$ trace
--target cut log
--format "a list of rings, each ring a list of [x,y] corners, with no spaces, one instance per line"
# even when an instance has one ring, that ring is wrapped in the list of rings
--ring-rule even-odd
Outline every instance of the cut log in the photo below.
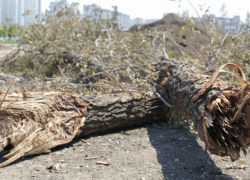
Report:
[[[1,140],[3,149],[12,149],[10,153],[3,157],[9,159],[1,164],[0,163],[0,168],[10,163],[23,156],[42,153],[54,147],[71,142],[77,133],[80,127],[84,124],[85,118],[85,113],[87,109],[87,104],[82,102],[78,97],[64,92],[27,92],[15,92],[7,95],[1,107],[0,114],[1,114],[0,123]],[[4,100],[5,94],[1,94],[0,98]]]
[[[132,92],[127,94],[125,93],[113,94],[101,95],[96,97],[90,96],[82,96],[81,98],[84,102],[89,104],[88,109],[86,113],[86,118],[85,125],[81,127],[78,136],[82,137],[90,134],[94,134],[104,132],[108,130],[121,128],[130,126],[143,124],[151,122],[157,122],[166,120],[166,115],[165,106],[159,98],[153,97],[147,97],[139,93]]]
[[[4,99],[3,103],[0,105],[1,109],[0,129],[2,146],[5,149],[11,149],[11,152],[5,156],[8,160],[0,164],[0,168],[23,156],[38,154],[46,151],[54,147],[68,143],[75,137],[104,132],[110,129],[119,128],[132,125],[161,120],[165,118],[165,108],[163,103],[156,97],[146,97],[139,93],[130,93],[103,95],[94,97],[90,96],[81,97],[64,92],[29,92],[26,91],[7,94],[6,98],[4,93],[0,94],[0,99]],[[244,76],[240,68],[233,64],[226,64],[232,66],[242,75],[242,88],[235,88],[217,78],[222,68],[211,77],[204,75],[198,73],[193,66],[177,60],[167,60],[163,62],[155,64],[157,70],[160,72],[158,82],[163,86],[162,94],[166,93],[168,101],[191,117],[194,121],[200,137],[205,143],[208,150],[212,153],[222,156],[228,155],[233,160],[237,160],[241,149],[246,155],[246,150],[249,146],[250,136],[249,127],[250,121],[249,98],[250,94],[248,94],[250,85],[246,81]]]
[[[0,167],[5,166],[23,156],[38,154],[49,150],[54,147],[69,143],[77,136],[85,136],[91,134],[103,132],[111,129],[140,124],[148,122],[163,120],[165,119],[164,110],[164,105],[158,98],[148,98],[138,93],[123,94],[105,95],[93,97],[90,96],[82,97],[82,101],[78,96],[63,92],[15,92],[7,95],[1,107],[0,129],[1,141],[3,149],[12,149],[10,153],[3,157],[9,159],[1,164]],[[4,99],[5,94],[1,93],[0,99]]]

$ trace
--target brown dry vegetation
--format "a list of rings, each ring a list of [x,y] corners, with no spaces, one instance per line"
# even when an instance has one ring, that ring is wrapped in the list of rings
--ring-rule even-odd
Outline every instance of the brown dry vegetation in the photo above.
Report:
[[[18,90],[44,90],[49,91],[54,90],[61,91],[65,91],[84,96],[89,95],[112,94],[110,93],[138,91],[149,97],[153,97],[157,91],[162,97],[165,97],[163,88],[157,83],[158,73],[154,68],[153,64],[160,62],[162,57],[166,56],[170,58],[175,58],[197,66],[201,72],[211,73],[223,64],[233,62],[242,67],[246,67],[244,70],[248,77],[247,69],[250,58],[249,43],[249,34],[247,29],[237,36],[229,35],[219,31],[219,28],[204,24],[206,31],[201,23],[192,23],[192,19],[187,19],[186,23],[176,15],[170,14],[156,22],[145,25],[141,25],[132,27],[129,32],[115,31],[111,28],[110,22],[104,19],[92,20],[87,16],[81,17],[79,13],[74,13],[70,7],[59,11],[44,24],[34,24],[30,25],[28,32],[24,37],[25,42],[29,45],[21,46],[6,57],[1,63],[1,70],[8,74],[18,76],[22,81],[14,84]],[[170,111],[168,115],[172,120],[170,125],[174,126],[189,122],[189,119],[179,112],[172,112]],[[223,79],[236,86],[241,83],[234,78],[234,75],[227,74]],[[194,129],[193,124],[191,123],[185,126],[189,129]],[[70,20],[67,16],[71,16]]]

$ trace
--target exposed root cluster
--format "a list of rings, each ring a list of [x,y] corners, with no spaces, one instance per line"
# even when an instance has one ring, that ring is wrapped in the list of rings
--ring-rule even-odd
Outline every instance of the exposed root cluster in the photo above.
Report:
[[[214,88],[219,88],[222,93],[216,97],[210,99],[207,104],[205,113],[203,113],[201,117],[202,127],[199,131],[199,135],[205,143],[208,149],[212,154],[216,154],[222,156],[230,156],[231,160],[233,161],[238,159],[240,155],[240,151],[241,149],[246,156],[247,150],[250,143],[250,104],[249,100],[250,94],[250,84],[247,83],[244,75],[240,67],[234,64],[230,63],[221,67],[210,79],[204,88],[199,91],[196,95],[193,100],[194,103],[202,96],[210,90]],[[239,89],[234,89],[221,81],[216,81],[218,75],[222,72],[224,72],[223,68],[228,65],[232,66],[242,77],[237,76],[242,82],[242,83]]]

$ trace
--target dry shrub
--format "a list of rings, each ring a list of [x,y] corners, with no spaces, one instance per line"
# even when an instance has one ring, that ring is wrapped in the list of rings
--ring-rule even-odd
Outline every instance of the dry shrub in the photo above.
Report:
[[[35,23],[30,25],[26,33],[22,36],[27,45],[20,46],[18,50],[9,55],[2,63],[2,70],[7,73],[11,73],[25,78],[29,83],[23,83],[22,87],[28,90],[61,90],[85,95],[102,94],[137,91],[152,97],[157,90],[164,98],[164,89],[156,83],[158,73],[155,69],[154,64],[161,60],[162,55],[168,58],[176,58],[195,65],[200,69],[202,73],[211,73],[215,70],[222,64],[229,62],[233,62],[243,67],[248,66],[248,62],[250,58],[249,50],[249,32],[247,28],[237,37],[220,32],[216,23],[209,25],[203,23],[199,24],[195,24],[193,18],[186,19],[183,24],[177,17],[178,23],[174,24],[163,18],[157,27],[157,23],[152,23],[141,28],[136,26],[136,31],[130,32],[125,32],[121,29],[118,31],[113,29],[111,20],[102,18],[101,13],[97,8],[95,12],[99,19],[92,19],[88,16],[83,15],[62,4],[61,8],[53,15],[43,17],[45,23],[39,24]],[[181,44],[181,40],[175,39],[185,35],[190,42],[193,40],[187,37],[193,35],[201,38],[198,40],[203,43],[198,47],[196,42],[194,47],[184,48]],[[163,26],[165,21],[168,26]],[[174,50],[170,47],[176,47]]]

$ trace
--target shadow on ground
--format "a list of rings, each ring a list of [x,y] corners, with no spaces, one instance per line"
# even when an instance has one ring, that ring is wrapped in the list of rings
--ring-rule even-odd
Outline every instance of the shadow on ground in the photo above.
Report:
[[[0,177],[9,177],[7,179],[48,179],[65,180],[69,179],[101,180],[105,179],[114,180],[120,179],[125,180],[179,180],[186,180],[209,179],[214,180],[216,176],[222,174],[221,170],[214,163],[210,156],[205,154],[204,147],[200,146],[202,143],[196,136],[196,134],[182,129],[170,129],[165,127],[159,128],[151,127],[145,127],[127,128],[88,137],[84,138],[86,140],[75,139],[69,144],[52,149],[51,153],[25,157],[21,158],[5,167],[0,169]],[[53,165],[60,168],[56,171],[51,171],[47,168]],[[97,163],[99,161],[110,162],[110,165],[101,165]],[[0,156],[3,156],[8,151],[1,151]],[[1,164],[6,159],[0,159]]]
[[[148,133],[151,143],[157,152],[157,158],[162,167],[162,172],[165,179],[174,179],[179,180],[183,179],[187,180],[205,179],[215,179],[216,175],[221,175],[222,173],[220,169],[215,165],[209,154],[206,154],[204,150],[197,142],[196,134],[182,129],[176,129],[156,128],[148,128]]]

